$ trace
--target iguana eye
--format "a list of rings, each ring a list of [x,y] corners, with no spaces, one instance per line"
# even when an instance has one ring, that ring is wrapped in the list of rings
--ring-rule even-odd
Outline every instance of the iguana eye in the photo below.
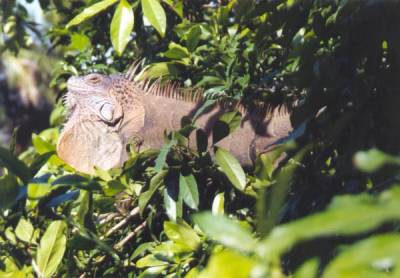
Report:
[[[100,77],[97,75],[92,75],[94,74],[90,75],[87,77],[87,80],[93,84],[95,84],[99,82],[100,81]]]
[[[112,105],[108,103],[106,103],[102,105],[100,109],[100,115],[104,121],[111,122],[113,119],[114,110]]]

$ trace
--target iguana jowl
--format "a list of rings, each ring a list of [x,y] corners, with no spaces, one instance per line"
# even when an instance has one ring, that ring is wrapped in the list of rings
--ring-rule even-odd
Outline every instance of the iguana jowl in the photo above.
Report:
[[[68,91],[65,97],[67,107],[69,111],[69,117],[60,136],[57,147],[58,156],[79,171],[89,173],[94,172],[94,166],[104,169],[108,169],[120,166],[128,159],[126,148],[127,143],[133,138],[138,139],[141,149],[162,147],[163,141],[163,134],[165,130],[175,130],[180,128],[181,118],[185,116],[192,117],[201,105],[201,94],[197,92],[184,94],[177,87],[170,84],[163,85],[159,82],[138,82],[126,75],[112,75],[91,74],[81,77],[72,77],[67,81]],[[267,147],[277,140],[288,135],[292,128],[290,123],[289,114],[276,109],[269,113],[246,112],[238,129],[233,133],[219,142],[218,145],[230,151],[243,164],[250,164],[258,153],[265,152]],[[210,139],[211,127],[227,109],[225,105],[217,104],[208,113],[201,116],[196,120],[196,126],[205,130]]]

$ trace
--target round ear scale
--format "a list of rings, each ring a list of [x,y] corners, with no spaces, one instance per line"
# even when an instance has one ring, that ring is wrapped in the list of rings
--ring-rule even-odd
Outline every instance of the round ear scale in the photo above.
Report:
[[[113,122],[114,118],[113,120],[114,114],[114,110],[113,106],[109,103],[106,103],[102,105],[100,109],[100,115],[102,119],[108,122]]]

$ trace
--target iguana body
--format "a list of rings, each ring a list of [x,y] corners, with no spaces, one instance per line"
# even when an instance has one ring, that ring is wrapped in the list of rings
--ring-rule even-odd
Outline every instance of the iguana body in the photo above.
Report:
[[[105,169],[121,166],[127,158],[126,145],[132,140],[144,149],[161,147],[164,142],[163,135],[165,130],[175,130],[181,128],[181,119],[185,116],[191,118],[201,105],[202,101],[199,93],[189,93],[185,95],[177,88],[171,85],[160,85],[159,81],[150,86],[148,82],[135,82],[122,75],[110,75],[91,74],[81,77],[71,77],[68,81],[68,92],[66,96],[66,102],[70,115],[60,136],[57,148],[58,153],[61,158],[79,171],[89,173],[93,172],[94,166]],[[281,113],[276,110],[271,113],[264,114],[259,112],[247,113],[243,117],[240,127],[233,133],[219,142],[218,145],[230,151],[243,164],[250,164],[259,153],[265,152],[267,147],[277,140],[288,135],[291,127],[288,113]],[[203,129],[209,137],[210,143],[212,126],[227,109],[224,105],[215,104],[209,112],[199,117],[196,121],[196,126]],[[190,146],[195,147],[195,140],[191,137]]]

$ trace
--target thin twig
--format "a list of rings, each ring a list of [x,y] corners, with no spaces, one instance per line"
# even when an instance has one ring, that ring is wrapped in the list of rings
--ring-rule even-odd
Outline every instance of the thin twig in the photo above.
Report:
[[[111,221],[111,220],[115,220],[116,217],[119,216],[119,213],[115,213],[115,212],[113,213],[109,213],[101,215],[99,215],[98,220],[98,224],[101,225],[105,224]]]
[[[130,219],[139,214],[139,207],[134,207],[136,208],[132,209],[126,217],[127,218],[125,218],[110,229],[105,235],[106,236],[101,237],[101,239],[105,239],[104,238],[109,236],[115,232],[120,229],[129,222]]]
[[[114,249],[119,250],[121,250],[126,243],[131,239],[139,232],[144,229],[146,225],[146,221],[144,221],[132,231],[125,237],[120,241],[116,244],[114,245]]]

